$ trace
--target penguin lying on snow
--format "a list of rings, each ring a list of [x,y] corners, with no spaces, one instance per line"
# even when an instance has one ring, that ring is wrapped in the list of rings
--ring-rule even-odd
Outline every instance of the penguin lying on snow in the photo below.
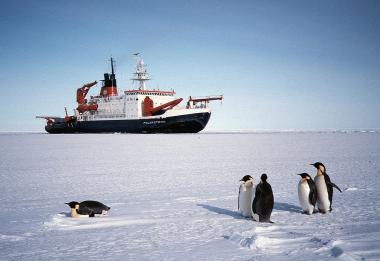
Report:
[[[317,193],[315,184],[312,178],[307,173],[303,173],[301,174],[296,174],[301,176],[301,180],[299,181],[298,188],[298,195],[300,204],[304,212],[305,213],[311,215],[314,211],[317,199]]]
[[[238,209],[241,214],[245,217],[252,217],[252,205],[253,197],[255,189],[254,180],[250,175],[245,175],[240,181],[244,182],[240,185],[239,189],[238,202]]]
[[[317,170],[317,174],[314,179],[317,191],[318,198],[317,199],[317,205],[320,212],[325,213],[332,211],[331,204],[332,206],[333,191],[333,187],[334,187],[341,192],[342,192],[340,188],[338,186],[331,182],[330,177],[327,175],[325,166],[321,163],[319,162],[315,162],[317,163],[312,164]]]
[[[252,206],[253,215],[254,220],[261,222],[268,222],[273,223],[270,221],[270,217],[273,209],[274,203],[274,199],[272,190],[271,185],[266,181],[267,179],[267,175],[262,173],[261,177],[261,181],[256,187],[255,197],[253,201]]]
[[[94,214],[101,215],[105,215],[108,211],[111,208],[98,201],[84,201],[80,203],[75,201],[71,201],[73,202],[65,203],[65,204],[69,205],[71,209],[71,217],[77,217],[84,216],[93,217],[96,215]]]

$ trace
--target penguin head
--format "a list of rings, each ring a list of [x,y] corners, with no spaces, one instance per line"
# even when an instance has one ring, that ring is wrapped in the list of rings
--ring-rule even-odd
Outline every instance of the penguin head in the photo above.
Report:
[[[249,175],[245,175],[240,181],[246,182],[250,180],[253,180],[253,177]]]
[[[310,175],[307,173],[300,173],[302,174],[298,174],[296,175],[300,175],[302,179],[311,179]]]
[[[261,175],[261,180],[264,184],[265,183],[267,179],[267,175],[265,173]]]
[[[70,206],[70,208],[74,209],[79,207],[79,202],[73,201],[72,201],[68,203],[64,203]]]
[[[326,173],[326,169],[323,163],[319,162],[317,162],[313,164],[310,165],[313,165],[316,169],[321,171],[323,175],[324,174]]]

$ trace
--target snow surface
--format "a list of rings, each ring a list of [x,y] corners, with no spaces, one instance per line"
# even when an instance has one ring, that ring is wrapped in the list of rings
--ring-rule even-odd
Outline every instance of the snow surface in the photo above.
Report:
[[[257,133],[164,135],[100,134],[88,135],[0,134],[0,207],[0,260],[288,260],[380,260],[380,191],[380,132],[273,132],[267,133]],[[332,181],[342,188],[343,193],[334,190],[333,212],[325,215],[318,213],[309,216],[302,214],[297,195],[298,173],[307,172],[314,178],[316,170],[309,164],[318,161],[324,162]],[[258,180],[263,172],[268,173],[268,180],[274,191],[275,203],[272,218],[273,224],[256,222],[242,217],[237,210],[239,180],[248,173]],[[69,216],[70,209],[63,203],[72,201],[97,200],[111,207],[108,215],[103,217],[74,219]]]

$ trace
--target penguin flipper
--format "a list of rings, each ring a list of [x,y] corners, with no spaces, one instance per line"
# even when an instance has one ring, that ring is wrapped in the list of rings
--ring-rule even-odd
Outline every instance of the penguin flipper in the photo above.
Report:
[[[342,193],[342,190],[335,184],[331,182],[330,181],[331,186],[335,188]]]
[[[316,186],[313,180],[312,179],[308,179],[310,180],[307,180],[310,190],[309,195],[309,199],[310,205],[311,203],[314,207],[316,205],[317,199],[317,193]]]
[[[332,187],[334,187],[339,191],[342,193],[342,191],[336,184],[332,183],[330,178],[327,174],[326,172],[325,175],[324,173],[326,185],[328,185]]]
[[[240,199],[241,187],[240,185],[239,189],[238,198],[238,212],[240,209],[240,201],[239,203]]]
[[[325,172],[324,176],[327,189],[329,201],[330,203],[330,212],[332,209],[331,205],[332,206],[333,190],[333,186],[329,176]]]
[[[252,203],[252,209],[253,213],[255,213],[256,214],[258,210],[256,206],[258,204],[256,204],[258,200],[260,197],[261,192],[259,184],[256,188],[255,195],[254,199]]]

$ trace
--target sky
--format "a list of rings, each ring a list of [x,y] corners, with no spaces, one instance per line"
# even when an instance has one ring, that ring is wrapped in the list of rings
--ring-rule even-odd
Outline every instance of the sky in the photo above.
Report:
[[[110,71],[109,59],[112,54],[116,62],[116,73],[119,91],[133,88],[131,80],[134,64],[133,53],[140,52],[147,65],[152,79],[148,84],[151,88],[174,89],[179,97],[202,96],[223,94],[225,101],[212,103],[212,115],[206,130],[282,130],[359,129],[380,128],[380,1],[327,0],[323,1],[170,1],[62,1],[24,1],[15,0],[3,2],[0,8],[0,90],[3,96],[0,106],[0,131],[44,131],[45,120],[35,119],[36,115],[64,116],[64,106],[71,112],[76,106],[76,89],[86,83],[102,79],[104,73]],[[100,90],[91,90],[89,95],[95,95]]]

